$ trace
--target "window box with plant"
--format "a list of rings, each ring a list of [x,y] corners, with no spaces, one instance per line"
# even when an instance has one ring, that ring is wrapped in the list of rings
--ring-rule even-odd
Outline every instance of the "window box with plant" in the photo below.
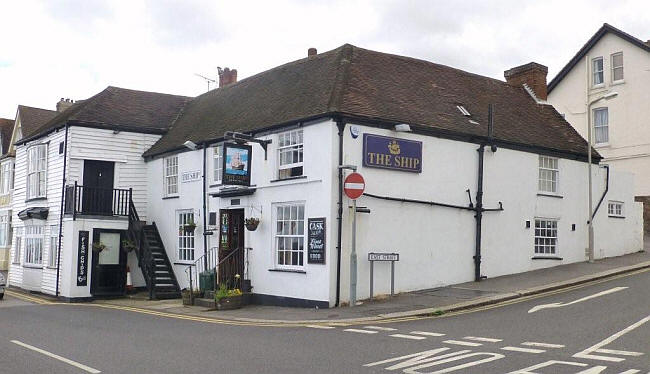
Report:
[[[193,219],[189,219],[185,225],[184,223],[183,230],[187,233],[194,233],[194,230],[195,232],[197,226],[194,222]]]

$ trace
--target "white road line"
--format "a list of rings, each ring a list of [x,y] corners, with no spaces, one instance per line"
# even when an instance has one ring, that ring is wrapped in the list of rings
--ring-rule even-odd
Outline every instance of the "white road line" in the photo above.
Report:
[[[500,342],[503,340],[501,339],[490,338],[480,337],[467,336],[462,339],[484,342],[489,342],[493,343]]]
[[[503,350],[519,352],[537,354],[546,352],[545,350],[529,348],[507,346],[500,348]]]
[[[318,329],[335,329],[335,327],[334,326],[320,325],[306,325],[305,327],[313,328]]]
[[[610,354],[628,356],[640,356],[644,354],[644,353],[639,352],[627,351],[618,350],[604,349],[598,349],[594,352],[601,353]]]
[[[585,297],[566,303],[553,303],[535,306],[528,311],[528,313],[532,313],[543,309],[556,308],[567,306],[577,303],[589,300],[597,297],[602,296],[623,290],[629,287],[616,287],[611,289],[604,291]]]
[[[411,331],[410,333],[412,334],[419,335],[435,337],[441,337],[446,335],[442,333],[420,331]]]
[[[394,328],[377,326],[364,326],[364,328],[369,329],[383,331],[395,331],[398,329]]]
[[[624,372],[619,373],[621,374],[635,374],[640,372],[640,370],[635,369],[631,369]]]
[[[346,329],[342,331],[361,333],[364,334],[375,334],[379,332],[377,331],[365,330],[359,329]]]
[[[607,361],[614,362],[620,362],[625,360],[625,358],[594,355],[590,354],[611,343],[625,334],[635,329],[649,321],[650,321],[650,316],[648,316],[611,336],[596,344],[584,350],[573,355],[573,357],[587,359],[591,359]]]
[[[521,343],[521,345],[528,346],[540,347],[545,348],[564,348],[565,346],[566,345],[556,344],[543,343],[535,342],[523,342],[525,343]]]
[[[467,346],[477,347],[483,345],[480,343],[470,342],[454,340],[445,340],[447,341],[443,341],[443,343],[456,345]]]
[[[49,352],[33,346],[27,344],[16,340],[11,340],[11,342],[18,345],[31,350],[63,362],[78,368],[87,372],[96,374],[101,373],[101,371],[63,357]]]
[[[422,340],[427,338],[423,336],[418,336],[402,334],[393,334],[389,336],[393,337],[406,339],[417,340]]]

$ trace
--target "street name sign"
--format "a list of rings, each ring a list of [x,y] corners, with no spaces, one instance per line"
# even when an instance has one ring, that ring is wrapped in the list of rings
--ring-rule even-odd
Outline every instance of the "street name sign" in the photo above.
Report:
[[[397,253],[378,253],[370,252],[372,253],[368,253],[368,261],[399,261],[399,254]]]

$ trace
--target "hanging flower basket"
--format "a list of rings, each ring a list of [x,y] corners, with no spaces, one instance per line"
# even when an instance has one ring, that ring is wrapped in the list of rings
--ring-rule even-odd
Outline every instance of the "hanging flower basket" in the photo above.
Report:
[[[245,224],[246,228],[250,231],[255,231],[257,228],[260,222],[260,219],[251,217],[252,218],[249,218],[245,219]]]
[[[187,233],[193,233],[195,230],[197,226],[196,225],[193,221],[190,221],[184,225],[183,226],[183,230]]]
[[[99,253],[107,249],[107,248],[105,244],[101,242],[94,242],[92,245],[92,250],[97,253]]]
[[[128,253],[133,251],[138,248],[137,247],[134,242],[133,242],[129,240],[123,240],[122,243],[122,248],[124,252]]]

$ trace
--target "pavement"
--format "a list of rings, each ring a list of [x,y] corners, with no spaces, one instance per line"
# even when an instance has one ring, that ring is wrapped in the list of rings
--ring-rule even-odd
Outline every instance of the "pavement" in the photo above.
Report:
[[[197,317],[237,321],[285,324],[326,323],[354,323],[375,321],[405,317],[441,314],[493,304],[569,287],[619,275],[650,267],[650,251],[642,251],[632,254],[598,260],[594,263],[582,262],[522,273],[486,279],[480,282],[470,282],[445,287],[402,293],[389,298],[384,297],[373,300],[364,300],[360,306],[322,309],[295,308],[257,305],[249,305],[237,310],[217,311],[195,306],[183,306],[181,300],[165,300],[149,301],[144,293],[129,296],[125,298],[93,301],[95,303],[138,308]]]

